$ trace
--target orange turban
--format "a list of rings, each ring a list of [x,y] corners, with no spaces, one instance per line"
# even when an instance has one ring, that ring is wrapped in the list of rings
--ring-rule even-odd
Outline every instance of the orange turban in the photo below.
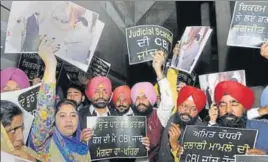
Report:
[[[196,107],[198,110],[198,112],[201,112],[205,106],[206,104],[206,97],[205,93],[201,90],[197,88],[190,86],[184,86],[181,90],[178,97],[177,102],[178,107],[180,105],[190,97],[192,97],[196,106]]]
[[[110,79],[106,77],[101,76],[97,76],[93,78],[88,82],[88,85],[85,93],[86,93],[87,96],[89,100],[92,98],[96,91],[99,86],[103,86],[109,95],[110,94],[112,93],[112,85]]]
[[[237,100],[237,101],[243,105],[246,110],[248,110],[253,107],[254,101],[254,92],[249,88],[240,83],[233,81],[223,81],[219,83],[218,83],[215,89],[215,95],[214,95],[216,104],[217,103],[218,105],[223,96],[227,94],[231,96]]]
[[[130,93],[131,95],[131,90],[128,86],[124,85],[118,87],[114,90],[113,95],[113,96],[112,100],[114,104],[115,104],[118,98],[119,98],[122,94],[127,101],[129,105],[130,103],[131,105],[131,97]]]

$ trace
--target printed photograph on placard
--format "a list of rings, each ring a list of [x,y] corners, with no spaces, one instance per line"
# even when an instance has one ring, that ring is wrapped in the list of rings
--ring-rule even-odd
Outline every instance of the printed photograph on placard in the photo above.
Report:
[[[182,37],[180,41],[180,52],[179,56],[175,55],[173,56],[171,66],[175,68],[188,73],[191,74],[198,60],[207,41],[212,31],[213,30],[209,28],[211,27],[198,26],[194,26],[196,27],[186,27],[186,28]]]
[[[12,5],[8,23],[6,40],[5,45],[5,53],[37,53],[40,42],[44,35],[52,40],[61,47],[55,54],[62,59],[72,64],[85,71],[86,71],[93,55],[97,45],[104,26],[104,24],[98,20],[99,14],[94,12],[69,1],[22,1],[24,2],[14,1]]]
[[[227,45],[230,46],[244,47],[251,48],[260,48],[260,47],[264,42],[268,42],[268,1],[236,1],[231,22],[227,41]]]
[[[244,70],[239,70],[235,71],[230,71],[217,73],[213,73],[209,74],[199,75],[199,81],[200,87],[205,93],[207,97],[207,100],[206,109],[209,109],[210,105],[214,102],[214,91],[217,84],[223,81],[225,81],[232,80],[240,83],[244,85],[246,85],[246,81],[245,72]]]
[[[24,127],[23,131],[24,139],[24,143],[26,143],[28,138],[27,138],[30,132],[31,127],[34,119],[34,115],[33,115],[35,112],[37,100],[37,94],[39,91],[41,84],[42,83],[40,83],[33,86],[19,90],[6,92],[1,93],[1,100],[6,100],[11,102],[17,105],[21,109],[23,113]]]

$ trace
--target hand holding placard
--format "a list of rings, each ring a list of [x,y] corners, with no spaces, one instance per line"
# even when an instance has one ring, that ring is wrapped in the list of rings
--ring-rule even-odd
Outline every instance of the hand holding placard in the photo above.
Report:
[[[179,139],[181,135],[181,131],[179,127],[180,126],[173,123],[170,124],[172,125],[169,129],[169,133],[168,131],[169,135],[169,142],[171,146],[172,150],[175,150],[179,148],[178,139]]]

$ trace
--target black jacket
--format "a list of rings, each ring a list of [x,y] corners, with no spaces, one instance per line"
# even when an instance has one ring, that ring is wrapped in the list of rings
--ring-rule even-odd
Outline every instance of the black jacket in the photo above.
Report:
[[[87,117],[90,116],[97,116],[96,112],[94,110],[92,114],[90,111],[90,106],[92,105],[88,105],[84,106],[81,110],[80,108],[79,114],[80,122],[81,130],[84,130],[82,129],[87,128]],[[119,116],[117,112],[116,112],[114,108],[109,107],[109,111],[108,116]]]

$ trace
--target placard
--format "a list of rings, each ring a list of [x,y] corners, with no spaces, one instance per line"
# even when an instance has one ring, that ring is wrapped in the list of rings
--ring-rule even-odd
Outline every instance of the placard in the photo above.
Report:
[[[171,66],[181,71],[188,72],[186,73],[191,74],[203,50],[207,42],[210,35],[211,35],[212,29],[209,28],[211,27],[205,26],[192,26],[190,27],[186,27],[186,28],[180,41],[180,50],[179,55],[173,55],[172,60]]]
[[[268,42],[268,2],[266,1],[236,1],[233,14],[232,21],[231,23],[227,41],[227,45],[230,46],[246,47],[253,48],[260,48],[261,46],[264,42]]]
[[[81,70],[74,66],[69,64],[65,64],[64,66],[67,76],[72,83],[77,85],[81,86],[84,84],[82,78],[90,79],[96,76],[107,76],[110,70],[110,68],[111,64],[96,56],[93,56],[93,57],[91,62],[87,73]]]
[[[171,51],[173,39],[173,34],[167,29],[163,27],[156,25],[139,25],[141,26],[136,26],[128,28],[126,28],[126,37],[127,45],[129,60],[129,64],[132,65],[145,62],[151,61],[157,50],[162,49],[165,53],[169,54]]]
[[[191,161],[200,162],[233,162],[235,159],[234,155],[245,155],[248,149],[254,148],[258,132],[255,130],[245,129],[241,129],[222,127],[215,127],[195,126],[191,126],[187,125],[183,137],[183,144],[184,152],[180,158],[180,162],[187,162]]]
[[[104,27],[104,23],[98,20],[99,14],[76,4],[70,1],[13,1],[12,4],[8,22],[5,46],[5,53],[37,53],[41,39],[45,36],[51,40],[60,47],[55,53],[56,56],[86,72],[88,68],[98,43]]]
[[[25,110],[33,115],[34,115],[35,111],[37,107],[37,96],[39,92],[40,88],[40,86],[36,86],[38,87],[33,87],[33,88],[28,90],[28,91],[21,93],[18,97],[19,102],[21,107],[25,109]]]
[[[42,79],[44,74],[45,69],[45,65],[43,61],[38,54],[22,54],[20,57],[18,64],[18,68],[25,72],[27,75],[30,81],[31,81],[36,78],[38,78]],[[57,80],[59,79],[63,65],[64,62],[60,59],[56,58],[57,60],[56,76]]]
[[[24,143],[26,143],[34,118],[35,117],[31,114],[34,113],[34,104],[36,104],[36,98],[31,98],[37,95],[35,92],[38,90],[41,85],[41,83],[40,83],[31,87],[20,90],[5,92],[1,93],[1,100],[6,100],[12,102],[17,105],[21,109],[23,113],[24,127],[23,131],[24,139]],[[21,104],[22,101],[24,101],[26,104],[26,105],[23,104],[27,109],[23,108]],[[19,97],[20,95],[22,99],[24,97],[25,100],[26,97],[26,103],[24,99],[20,101],[19,102]],[[30,103],[29,110],[27,107],[27,101]],[[33,96],[32,94],[31,92],[33,92]],[[32,100],[35,99],[34,101]],[[28,109],[28,111],[26,110]],[[28,95],[30,96],[27,96]]]
[[[89,67],[88,72],[89,73],[94,77],[97,76],[107,76],[110,70],[110,68],[111,64],[96,56],[93,56],[92,60]]]
[[[258,135],[256,143],[256,148],[260,149],[266,152],[267,154],[268,152],[268,137],[267,139],[268,131],[268,120],[248,120],[247,122],[247,126],[245,126],[249,129],[254,129],[258,130]]]
[[[146,136],[146,128],[147,126],[146,117],[138,116],[117,116],[119,117],[112,116],[107,117],[87,117],[87,127],[93,129],[94,133],[93,137],[89,143],[89,147],[92,161],[99,160],[117,158],[143,158],[148,156],[145,146],[141,143],[141,139]]]
[[[229,80],[236,81],[246,86],[246,81],[245,70],[238,70],[234,71],[229,71],[225,72],[213,73],[201,75],[199,75],[199,81],[200,87],[205,93],[207,97],[207,100],[206,109],[209,109],[212,103],[215,102],[214,99],[214,92],[217,85],[219,83],[223,81],[227,81]]]

